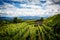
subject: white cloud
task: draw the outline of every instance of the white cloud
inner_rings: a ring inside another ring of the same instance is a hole
[[[8,17],[13,16],[41,16],[42,17],[47,16],[51,16],[56,14],[57,13],[58,13],[59,8],[60,10],[60,5],[55,5],[57,4],[52,5],[48,5],[53,2],[50,1],[46,1],[48,2],[44,4],[47,5],[43,7],[34,5],[35,4],[20,4],[20,6],[24,7],[22,8],[18,8],[13,5],[6,3],[4,3],[4,6],[0,7],[5,9],[1,10],[0,11],[0,15],[3,16],[10,16]],[[26,7],[31,7],[29,9]],[[38,3],[37,1],[36,3]],[[16,1],[17,0],[15,0],[15,1]],[[44,9],[43,10],[43,8],[44,8]],[[60,12],[60,11],[59,10],[59,12]],[[6,15],[3,15],[4,14]]]

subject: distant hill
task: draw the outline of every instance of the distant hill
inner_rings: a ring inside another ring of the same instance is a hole
[[[0,20],[13,20],[14,17],[0,17]]]
[[[42,18],[39,16],[19,16],[21,17],[17,17],[25,20],[36,20]],[[45,16],[44,18],[46,18]]]
[[[42,18],[38,16],[21,16],[16,18],[20,18],[24,20],[36,20]],[[0,17],[0,20],[13,20],[14,17]]]

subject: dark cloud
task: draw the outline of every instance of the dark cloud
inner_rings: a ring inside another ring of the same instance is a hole
[[[60,4],[60,0],[53,0],[51,1],[55,4]]]
[[[0,13],[0,18],[2,15],[5,16],[9,14],[5,13]]]

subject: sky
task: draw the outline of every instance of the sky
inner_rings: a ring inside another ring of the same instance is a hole
[[[0,0],[0,17],[12,17],[25,16],[34,16],[47,17],[55,15],[60,13],[60,0]]]

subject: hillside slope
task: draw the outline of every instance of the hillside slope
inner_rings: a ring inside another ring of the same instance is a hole
[[[55,15],[46,19],[44,22],[46,25],[51,27],[55,30],[53,31],[58,31],[59,34],[60,32],[59,33],[60,27],[60,14],[56,14],[58,15]]]

